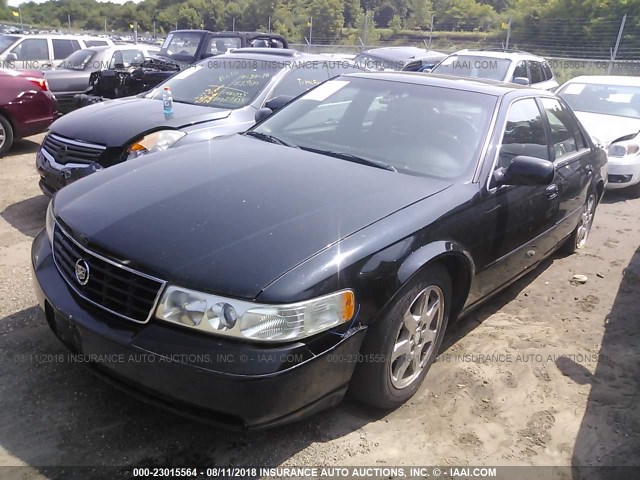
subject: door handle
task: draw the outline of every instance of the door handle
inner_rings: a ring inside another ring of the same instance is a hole
[[[545,191],[548,199],[551,199],[549,200],[555,199],[558,195],[559,189],[558,191],[558,187],[556,184],[552,184],[547,187]]]

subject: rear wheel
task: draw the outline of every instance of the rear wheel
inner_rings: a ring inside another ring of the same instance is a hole
[[[595,192],[591,192],[588,197],[583,208],[578,225],[567,240],[563,247],[564,253],[571,254],[581,249],[585,246],[590,234],[594,218],[597,205],[597,198]]]
[[[14,138],[13,129],[11,125],[7,119],[0,114],[0,157],[4,156],[11,146]]]
[[[350,389],[350,394],[363,402],[376,407],[388,409],[398,407],[415,394],[436,357],[447,326],[451,297],[451,279],[445,268],[438,266],[433,266],[423,273],[405,290],[385,317],[375,323],[367,334],[362,352],[362,361],[358,364]]]

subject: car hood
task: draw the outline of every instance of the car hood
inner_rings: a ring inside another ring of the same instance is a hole
[[[640,119],[587,112],[576,111],[575,113],[578,118],[589,134],[593,137],[595,137],[606,146],[618,139],[625,136],[636,134],[640,131]]]
[[[54,122],[50,128],[51,132],[70,138],[105,145],[109,147],[119,147],[130,141],[150,131],[166,128],[178,129],[184,126],[227,118],[231,114],[231,110],[200,106],[173,102],[174,114],[168,118],[164,115],[162,101],[137,97],[132,97],[103,102],[82,108],[65,115]]]
[[[238,134],[175,149],[123,163],[82,179],[61,190],[54,199],[56,214],[78,240],[121,262],[182,286],[233,297],[252,299],[273,281],[320,251],[409,205],[449,187],[449,182],[401,174],[265,142]]]

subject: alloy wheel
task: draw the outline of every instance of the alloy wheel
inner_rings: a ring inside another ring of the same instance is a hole
[[[6,132],[2,124],[0,122],[0,149],[4,146],[6,139]]]
[[[429,286],[418,294],[411,303],[403,318],[399,328],[391,355],[390,369],[391,383],[397,389],[403,389],[409,387],[420,375],[424,369],[436,346],[436,341],[443,323],[445,307],[444,300],[444,294],[438,286]]]
[[[586,243],[590,233],[595,213],[596,204],[595,195],[591,194],[588,198],[584,211],[581,216],[580,223],[578,227],[576,238],[576,248],[579,249],[583,248]]]

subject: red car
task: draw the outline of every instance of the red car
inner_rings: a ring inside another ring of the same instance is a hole
[[[55,96],[50,91],[46,80],[40,72],[30,72],[7,70],[0,69],[0,158],[8,151],[15,139],[34,135],[45,131],[48,127],[58,116]]]

